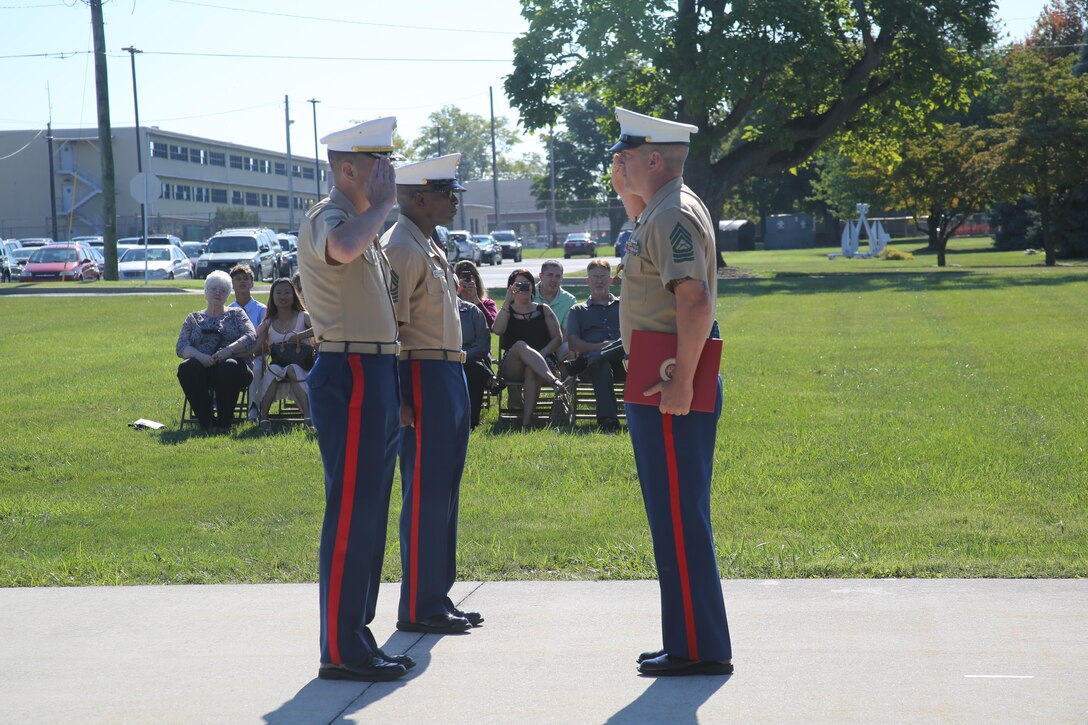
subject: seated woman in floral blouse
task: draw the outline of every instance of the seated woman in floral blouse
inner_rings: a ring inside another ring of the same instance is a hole
[[[216,271],[209,274],[204,286],[207,308],[189,314],[183,323],[176,346],[176,354],[184,360],[178,367],[177,378],[203,431],[230,430],[240,391],[252,382],[252,374],[244,360],[255,341],[255,330],[244,310],[224,306],[233,289],[231,279],[225,272]],[[217,416],[213,422],[213,395]]]

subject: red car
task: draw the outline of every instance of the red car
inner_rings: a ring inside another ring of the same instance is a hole
[[[93,281],[100,279],[100,270],[94,261],[95,256],[89,246],[83,243],[72,242],[49,244],[38,249],[31,255],[19,276],[19,282],[70,281]]]

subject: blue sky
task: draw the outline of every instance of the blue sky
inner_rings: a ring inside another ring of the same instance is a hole
[[[316,98],[318,134],[349,126],[353,121],[395,114],[403,137],[416,138],[429,113],[449,104],[486,117],[489,113],[488,86],[494,87],[495,114],[518,120],[502,93],[502,78],[510,72],[511,41],[526,28],[517,0],[458,2],[418,0],[408,3],[338,0],[309,3],[286,0],[109,0],[104,7],[113,125],[134,124],[129,54],[120,49],[132,45],[146,52],[136,57],[141,123],[179,132],[280,151],[285,150],[284,95],[291,97],[292,148],[297,154],[313,153],[313,110],[307,99]],[[0,107],[0,129],[43,128],[49,117],[50,101],[55,128],[96,127],[93,58],[89,6],[79,0],[0,0],[0,26],[5,30],[0,48],[0,77],[4,78]],[[1012,39],[1024,37],[1045,4],[1044,0],[999,0],[999,16]],[[78,51],[67,58],[11,56]],[[194,54],[244,54],[250,58],[202,57]],[[537,144],[528,138],[524,150],[537,150]],[[309,56],[311,60],[285,59],[276,56]]]

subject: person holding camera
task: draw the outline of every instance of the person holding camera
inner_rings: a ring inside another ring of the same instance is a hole
[[[213,431],[213,393],[216,413],[215,422],[216,428],[227,431],[233,422],[235,409],[241,390],[251,382],[252,374],[245,360],[255,339],[254,328],[245,311],[237,307],[226,308],[225,303],[232,290],[231,278],[224,272],[217,270],[208,275],[203,286],[207,305],[204,310],[191,313],[185,319],[176,344],[176,354],[185,360],[178,366],[177,377],[202,430]]]
[[[458,279],[458,297],[478,307],[484,316],[488,330],[490,330],[497,316],[498,311],[495,301],[488,296],[486,288],[483,283],[476,265],[471,260],[461,260],[455,266],[455,273]]]
[[[547,384],[553,387],[557,396],[565,396],[567,392],[563,383],[552,371],[544,357],[556,351],[562,343],[563,338],[558,319],[547,304],[533,302],[536,284],[533,274],[528,269],[516,269],[509,276],[506,298],[491,331],[500,337],[500,346],[504,351],[499,375],[504,381],[524,382],[524,398],[522,420],[522,428],[531,428],[533,415],[541,386]]]

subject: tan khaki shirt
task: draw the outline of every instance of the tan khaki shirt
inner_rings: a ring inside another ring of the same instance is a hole
[[[676,334],[676,305],[674,295],[668,288],[670,282],[686,278],[704,281],[713,294],[716,290],[715,238],[710,213],[697,195],[678,178],[664,185],[653,197],[637,221],[626,246],[621,290],[620,323],[624,348],[630,349],[631,331],[635,329]]]
[[[391,295],[400,329],[401,350],[434,350],[461,351],[461,331],[454,274],[443,252],[408,218],[401,215],[394,226],[382,237],[381,243],[392,269]]]
[[[334,186],[329,196],[316,204],[308,211],[299,231],[298,254],[306,306],[318,341],[369,342],[395,342],[397,338],[397,325],[388,283],[390,276],[389,263],[376,241],[361,255],[347,264],[334,265],[326,262],[326,245],[328,234],[334,229],[357,215],[352,202]]]

